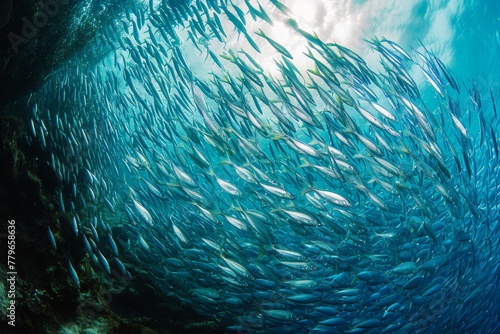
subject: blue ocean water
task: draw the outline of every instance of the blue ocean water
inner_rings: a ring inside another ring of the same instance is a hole
[[[500,171],[498,163],[499,120],[496,109],[500,95],[498,61],[500,46],[500,4],[492,1],[277,1],[198,1],[188,2],[131,2],[87,45],[53,72],[27,102],[33,116],[26,122],[30,141],[50,152],[50,164],[62,184],[59,195],[60,210],[70,215],[71,229],[87,254],[85,260],[103,273],[131,276],[129,268],[148,273],[150,284],[207,317],[228,325],[227,332],[278,333],[434,333],[498,333],[498,313]],[[67,273],[81,289],[82,266],[73,266],[70,258]]]

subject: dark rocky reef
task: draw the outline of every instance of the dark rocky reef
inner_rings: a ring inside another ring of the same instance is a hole
[[[156,288],[145,273],[129,267],[133,279],[126,279],[114,270],[110,276],[101,268],[94,265],[84,250],[82,240],[74,235],[70,227],[69,214],[60,212],[58,208],[57,194],[61,186],[55,174],[47,163],[47,152],[41,150],[37,144],[29,144],[24,136],[18,118],[2,116],[0,120],[0,159],[2,166],[0,177],[0,216],[2,220],[2,231],[0,235],[0,257],[7,260],[7,220],[15,220],[16,234],[15,264],[17,273],[16,290],[16,327],[14,332],[4,319],[0,325],[0,333],[203,333],[223,333],[226,325],[212,321],[198,315],[190,309],[181,305],[178,299],[167,296]],[[6,261],[0,261],[0,314],[6,319],[7,304],[6,281],[7,271]],[[67,261],[70,257],[80,276],[81,288],[77,288],[70,278]],[[49,225],[56,239],[57,251],[50,244],[47,230]]]
[[[24,0],[19,1],[9,0],[4,0],[0,8],[0,80],[2,87],[0,94],[0,110],[7,104],[16,100],[40,86],[44,78],[68,59],[76,52],[84,47],[96,34],[115,14],[123,11],[128,2],[113,0],[84,2],[71,0],[46,0],[42,1]]]

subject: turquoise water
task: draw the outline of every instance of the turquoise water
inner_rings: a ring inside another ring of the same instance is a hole
[[[447,64],[456,75],[462,75],[468,77],[481,77],[490,78],[494,82],[494,66],[499,50],[499,21],[498,17],[499,9],[499,4],[491,1],[418,1],[398,5],[394,2],[388,2],[381,4],[364,0],[358,6],[352,5],[347,5],[354,16],[359,16],[359,27],[354,30],[363,37],[372,35],[383,36],[396,41],[405,47],[416,47],[420,40],[430,49],[438,54],[441,59]]]
[[[71,217],[71,229],[87,254],[84,259],[103,274],[131,277],[130,268],[148,273],[149,283],[205,316],[228,324],[227,332],[280,333],[431,333],[494,333],[498,331],[499,206],[500,200],[498,157],[499,120],[496,109],[499,98],[500,5],[496,2],[446,1],[435,2],[319,1],[261,1],[222,2],[201,0],[189,3],[137,3],[121,12],[92,41],[52,73],[27,102],[33,115],[26,123],[30,142],[51,153],[49,163],[62,184],[58,206]],[[78,288],[84,287],[82,268],[69,261],[68,274]],[[106,14],[106,5],[101,5],[98,12]]]

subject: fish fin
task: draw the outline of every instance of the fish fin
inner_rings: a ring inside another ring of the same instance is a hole
[[[304,158],[302,157],[301,156],[300,160],[305,162],[303,164],[298,166],[298,168],[302,168],[311,167],[312,165],[313,164],[309,164],[311,163]]]
[[[287,135],[279,133],[274,133],[273,136],[270,137],[271,140],[276,140],[285,139]]]
[[[302,189],[301,195],[304,195],[309,192],[314,191],[314,188],[310,185],[308,185],[303,191]]]

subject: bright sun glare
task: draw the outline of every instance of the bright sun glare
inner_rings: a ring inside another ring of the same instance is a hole
[[[296,32],[285,22],[289,19],[293,19],[300,28],[312,34],[313,32],[318,30],[316,17],[318,8],[321,4],[321,0],[292,0],[290,1],[282,1],[291,11],[290,15],[285,17],[282,13],[275,9],[270,11],[270,16],[274,23],[272,27],[268,26],[264,28],[267,35],[287,49],[294,58],[294,64],[300,68],[306,68],[308,59],[303,53],[306,51],[307,40]],[[264,43],[261,54],[256,57],[262,59],[263,68],[271,74],[276,74],[278,71],[274,63],[274,59],[280,59],[279,52]]]
[[[317,9],[317,5],[318,5],[316,1],[308,1],[298,0],[293,3],[291,7],[292,12],[300,26],[302,26],[309,29],[314,28],[315,18]]]

